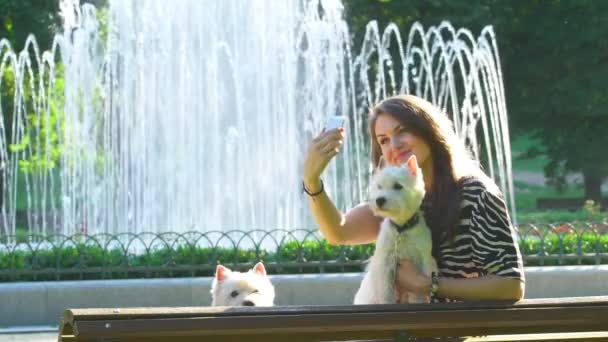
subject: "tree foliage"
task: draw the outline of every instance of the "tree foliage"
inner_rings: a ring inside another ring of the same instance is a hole
[[[605,86],[608,72],[608,1],[578,0],[516,0],[510,1],[488,0],[455,1],[443,0],[345,0],[346,16],[356,47],[360,42],[367,23],[374,18],[383,29],[390,21],[399,25],[402,37],[406,37],[413,22],[418,21],[426,27],[448,20],[456,27],[465,27],[476,33],[485,25],[492,25],[496,33],[501,59],[512,137],[522,134],[534,136],[541,144],[528,150],[527,156],[545,155],[548,161],[544,172],[555,185],[563,184],[567,172],[582,172],[585,182],[585,197],[597,200],[601,195],[601,183],[608,175],[608,160],[605,149],[608,144],[608,91]]]
[[[46,49],[50,47],[54,36],[60,27],[61,21],[59,14],[59,0],[46,1],[34,0],[0,0],[0,38],[5,38],[9,40],[14,50],[19,51],[23,48],[29,33],[34,35],[41,49]]]
[[[584,174],[586,198],[598,199],[601,195],[600,185],[608,175],[608,159],[604,150],[608,143],[608,136],[605,132],[608,127],[608,91],[604,85],[608,77],[608,1],[583,0],[343,0],[346,8],[346,17],[353,36],[354,50],[358,51],[367,23],[376,19],[382,29],[391,21],[400,26],[402,37],[406,37],[412,24],[417,21],[427,27],[448,19],[455,27],[467,27],[477,34],[485,25],[493,25],[497,36],[503,71],[512,137],[520,134],[533,135],[541,144],[528,150],[528,156],[545,155],[548,161],[544,171],[555,184],[563,184],[567,172],[576,171]],[[55,33],[60,29],[59,0],[40,1],[36,0],[0,0],[0,37],[8,39],[15,51],[21,51],[29,34],[34,34],[41,50],[49,49]],[[5,116],[12,111],[10,90],[2,89],[2,106],[5,122],[11,121]],[[107,6],[107,0],[85,0],[99,7]]]
[[[608,2],[602,1],[517,1],[512,3],[511,14],[514,19],[508,22],[509,45],[503,48],[511,62],[506,72],[510,110],[514,127],[530,133],[542,143],[542,147],[529,150],[531,154],[545,154],[549,160],[544,172],[558,185],[563,184],[567,171],[578,171],[584,174],[586,197],[597,201],[601,197],[601,181],[608,176],[608,160],[605,148],[608,144],[608,136],[605,131],[608,127],[608,92],[604,86],[608,76]]]

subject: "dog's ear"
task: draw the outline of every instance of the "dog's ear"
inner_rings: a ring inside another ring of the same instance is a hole
[[[216,270],[215,276],[218,281],[222,281],[226,278],[227,274],[231,272],[231,270],[222,265],[217,265]]]
[[[407,168],[410,172],[412,175],[417,176],[418,172],[418,165],[416,156],[413,153],[408,159],[406,163]]]
[[[262,262],[258,262],[253,268],[254,272],[260,275],[264,276],[266,275],[266,271],[264,266]]]

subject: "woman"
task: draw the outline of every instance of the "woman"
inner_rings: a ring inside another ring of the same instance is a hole
[[[395,281],[399,297],[408,292],[430,296],[433,302],[459,300],[521,300],[524,294],[524,280],[523,265],[514,229],[511,223],[502,196],[493,181],[487,177],[467,152],[461,140],[456,136],[450,119],[431,103],[412,95],[387,98],[372,109],[369,127],[372,147],[371,156],[373,164],[377,167],[383,162],[393,166],[401,165],[412,154],[416,155],[425,182],[426,194],[423,204],[425,219],[432,232],[433,240],[433,255],[438,262],[439,272],[431,277],[422,274],[412,262],[400,260]],[[309,205],[324,237],[332,244],[363,244],[375,241],[379,232],[381,218],[374,216],[368,204],[364,203],[352,208],[345,214],[340,213],[323,189],[321,174],[329,162],[340,150],[344,137],[343,128],[322,133],[314,139],[309,147],[304,163],[303,186],[309,197]]]

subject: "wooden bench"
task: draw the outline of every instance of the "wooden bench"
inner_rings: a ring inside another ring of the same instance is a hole
[[[433,304],[346,306],[290,306],[259,308],[247,307],[232,308],[222,307],[138,308],[108,309],[67,309],[60,325],[59,341],[279,341],[283,342],[387,339],[399,341],[408,337],[451,336],[474,336],[516,334],[589,332],[608,332],[608,296],[549,299],[531,299],[513,303],[498,302]],[[603,334],[600,338],[607,339],[608,334]]]

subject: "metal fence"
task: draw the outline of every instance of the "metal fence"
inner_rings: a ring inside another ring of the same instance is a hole
[[[144,278],[212,276],[217,264],[223,264],[234,269],[245,270],[258,261],[263,261],[270,274],[350,272],[361,271],[374,249],[373,244],[354,246],[330,246],[316,230],[299,230],[245,231],[241,230],[179,233],[169,232],[160,233],[77,235],[70,236],[58,235],[0,236],[0,282],[23,281]],[[526,266],[600,264],[608,264],[608,223],[577,222],[567,223],[519,226],[519,243]]]

